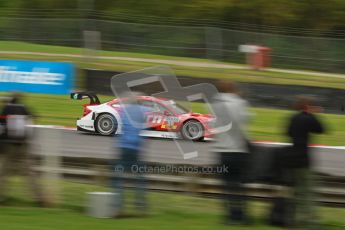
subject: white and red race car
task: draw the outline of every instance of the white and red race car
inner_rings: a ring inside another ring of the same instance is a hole
[[[214,119],[212,115],[189,112],[187,110],[175,103],[175,101],[163,98],[158,98],[150,96],[138,96],[137,99],[138,103],[143,106],[149,107],[151,112],[147,112],[146,115],[147,129],[142,132],[143,136],[167,138],[181,138],[191,140],[202,140],[211,137],[210,128]],[[95,94],[84,92],[78,92],[74,93],[71,93],[71,99],[77,100],[90,99],[90,103],[83,105],[84,110],[81,118],[77,120],[77,128],[79,131],[92,132],[105,135],[121,134],[121,114],[123,110],[120,104],[120,99],[115,99],[105,103],[101,103]],[[121,104],[126,104],[126,98],[121,98]]]

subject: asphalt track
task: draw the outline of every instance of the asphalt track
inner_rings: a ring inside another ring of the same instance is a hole
[[[113,158],[119,156],[119,151],[113,146],[116,146],[116,137],[106,137],[93,134],[87,134],[78,132],[74,130],[43,128],[35,128],[35,136],[33,150],[37,154],[50,154],[54,153],[63,156],[83,158]],[[212,142],[198,142],[193,144],[198,153],[197,157],[189,159],[184,159],[182,154],[174,141],[169,139],[145,138],[144,160],[150,162],[156,162],[168,164],[179,164],[206,165],[218,163],[218,156],[211,151],[212,146]],[[329,147],[313,147],[312,152],[315,170],[322,173],[337,176],[345,176],[345,151],[344,147],[339,148]],[[275,147],[280,146],[276,144],[261,144],[260,146]]]

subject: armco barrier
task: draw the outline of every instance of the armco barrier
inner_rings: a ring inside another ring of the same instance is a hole
[[[147,188],[151,190],[155,190],[192,193],[203,194],[211,196],[219,196],[223,194],[223,183],[217,178],[211,178],[204,175],[195,174],[185,175],[180,175],[166,174],[162,175],[156,174],[146,174],[145,178],[148,182]],[[54,172],[60,174],[66,178],[78,178],[84,180],[89,180],[102,185],[111,177],[111,173],[106,165],[97,165],[89,164],[89,167],[76,167],[64,165],[58,168],[44,167],[36,167],[36,170],[42,172]],[[317,183],[322,185],[314,189],[317,194],[316,201],[329,205],[334,205],[344,207],[345,205],[345,189],[342,177],[339,182],[337,177],[321,176]],[[257,183],[250,183],[246,184],[247,190],[248,188],[247,196],[258,199],[272,199],[277,190],[285,189],[283,186],[267,184]],[[130,182],[137,179],[129,174],[124,177]],[[133,183],[127,183],[127,186],[133,186]],[[68,159],[64,159],[65,164]],[[83,160],[79,158],[78,160]]]
[[[70,63],[56,62],[30,61],[16,60],[0,60],[0,91],[15,91],[35,93],[60,94],[67,94],[73,90],[74,82],[74,65]]]
[[[105,156],[102,151],[113,151],[111,145],[109,150],[107,146],[113,139],[104,137],[97,142],[97,146],[92,147],[79,139],[72,140],[72,137],[88,137],[88,135],[78,135],[70,129],[66,130],[61,127],[42,127],[36,133],[36,141],[33,147],[37,156],[44,158],[41,165],[35,169],[49,175],[49,178],[58,178],[60,175],[69,178],[76,178],[89,180],[106,185],[106,182],[113,173],[111,168],[109,168],[109,159],[116,157],[114,152]],[[164,172],[148,172],[144,175],[149,182],[148,187],[154,190],[189,192],[217,196],[221,195],[223,191],[221,182],[218,174],[207,173],[197,170],[201,173],[190,173],[186,170],[178,173],[173,170],[168,170]],[[327,174],[321,171],[318,175],[320,185],[315,188],[318,195],[317,199],[324,203],[343,206],[345,205],[345,183],[344,176],[331,174]],[[270,185],[267,180],[261,179],[256,181],[264,184],[250,183],[247,184],[249,191],[248,196],[263,199],[270,199],[281,186]],[[146,161],[145,165],[150,167],[173,166],[177,168],[182,167],[198,167],[207,168],[216,165],[210,161],[199,164],[182,161],[182,163],[176,163],[170,159],[166,161],[162,158],[155,158],[155,161]],[[90,151],[88,152],[82,147],[85,147]],[[93,134],[90,138],[96,138]],[[135,179],[128,176],[130,180]]]

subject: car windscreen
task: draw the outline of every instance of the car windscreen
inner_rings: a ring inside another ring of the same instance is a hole
[[[188,110],[183,107],[175,102],[176,101],[170,100],[166,100],[168,101],[163,101],[163,104],[169,107],[178,114],[183,114],[188,113]]]

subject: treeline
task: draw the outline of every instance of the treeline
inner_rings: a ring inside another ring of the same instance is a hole
[[[0,3],[1,17],[38,17],[42,18],[57,17],[81,17],[85,18],[119,20],[123,21],[158,24],[199,25],[197,26],[216,26],[226,28],[288,34],[314,36],[345,37],[345,0],[213,0],[110,0],[8,0],[2,0]]]

